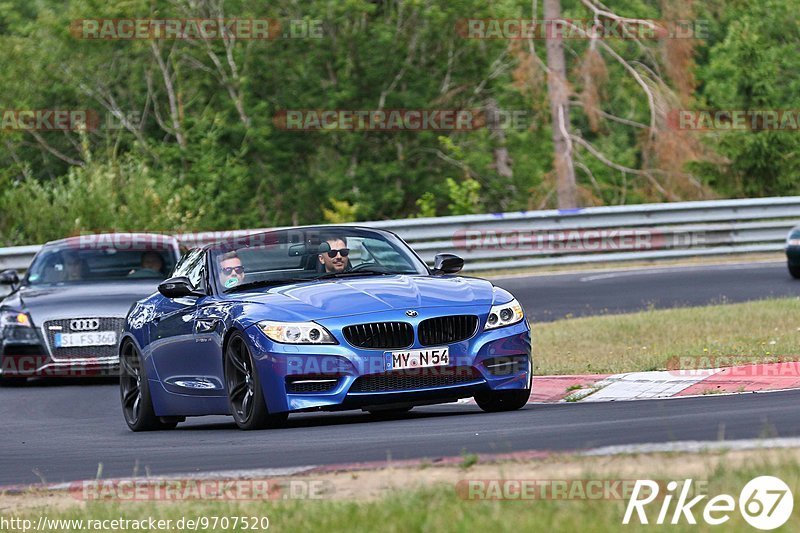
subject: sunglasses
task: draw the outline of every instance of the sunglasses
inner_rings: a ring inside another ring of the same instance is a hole
[[[332,250],[328,250],[327,254],[329,258],[333,258],[336,257],[337,253],[342,255],[340,256],[345,257],[349,256],[349,251],[351,251],[347,248],[342,248],[344,249]]]
[[[243,266],[239,266],[235,267],[225,267],[221,269],[223,273],[227,276],[231,275],[234,271],[235,273],[240,275],[244,273],[244,269]]]

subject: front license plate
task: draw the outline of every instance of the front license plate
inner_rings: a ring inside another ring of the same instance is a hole
[[[389,352],[386,353],[386,370],[392,370],[441,366],[445,366],[449,364],[449,352],[448,347],[439,347],[420,350],[401,351]]]
[[[94,332],[70,333],[55,333],[55,348],[61,348],[99,346],[112,346],[117,344],[117,334],[113,331],[98,331]]]

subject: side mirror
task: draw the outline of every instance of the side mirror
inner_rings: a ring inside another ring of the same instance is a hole
[[[0,285],[8,285],[15,286],[19,284],[20,280],[19,276],[16,270],[12,269],[10,269],[0,272]]]
[[[433,274],[437,275],[446,274],[452,274],[461,271],[464,265],[464,260],[460,257],[453,254],[448,254],[444,253],[442,254],[436,254],[434,261]]]
[[[171,299],[192,296],[196,296],[197,297],[206,295],[203,292],[195,290],[188,278],[184,276],[179,276],[177,277],[170,278],[160,283],[158,287],[159,292],[166,297]]]

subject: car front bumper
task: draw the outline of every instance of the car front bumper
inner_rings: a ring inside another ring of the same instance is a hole
[[[482,332],[483,324],[481,319],[478,332],[467,340],[449,344],[450,361],[447,366],[421,368],[412,370],[387,372],[384,368],[385,354],[388,350],[369,350],[355,348],[347,344],[316,346],[272,343],[256,326],[247,330],[252,350],[268,407],[271,412],[292,412],[312,410],[336,410],[399,405],[416,405],[454,401],[488,390],[516,390],[529,388],[532,380],[531,330],[525,320],[514,325]],[[407,350],[425,349],[416,343]]]
[[[61,378],[70,377],[80,378],[95,377],[99,378],[119,376],[119,357],[97,358],[87,357],[64,360],[54,360],[50,355],[42,342],[12,342],[7,340],[0,342],[0,376],[7,378],[42,377],[57,377]]]

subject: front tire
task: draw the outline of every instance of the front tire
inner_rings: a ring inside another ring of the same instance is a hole
[[[522,389],[520,390],[496,391],[488,391],[478,394],[474,397],[477,404],[484,412],[501,412],[517,410],[525,406],[530,398],[531,389]]]
[[[127,425],[133,432],[172,429],[177,426],[177,420],[165,420],[155,415],[149,389],[149,385],[141,355],[138,350],[132,342],[126,341],[122,348],[120,355],[120,393],[124,417]]]
[[[259,376],[248,347],[242,334],[237,332],[229,340],[226,346],[224,358],[224,370],[225,380],[231,414],[238,427],[243,430],[254,430],[279,427],[285,423],[289,413],[270,414],[267,408]]]
[[[788,264],[788,269],[792,277],[796,279],[800,279],[800,265],[795,266],[797,265]]]
[[[530,355],[527,360],[527,380],[525,389],[508,390],[492,391],[492,390],[479,393],[474,398],[478,406],[485,412],[501,412],[517,410],[525,406],[529,400],[531,393],[533,382],[533,365]]]
[[[24,385],[28,382],[26,377],[6,377],[0,376],[0,387],[19,387]]]

